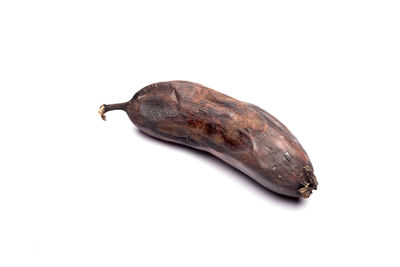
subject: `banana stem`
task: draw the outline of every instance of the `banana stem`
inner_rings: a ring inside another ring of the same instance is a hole
[[[105,122],[106,120],[106,118],[105,113],[109,111],[116,110],[125,110],[129,102],[123,102],[125,103],[120,103],[114,104],[104,105],[106,104],[101,105],[98,111],[101,117]]]

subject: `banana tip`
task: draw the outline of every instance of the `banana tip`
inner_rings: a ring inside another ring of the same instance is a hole
[[[312,191],[317,189],[318,183],[318,182],[313,172],[312,168],[308,165],[307,165],[303,168],[305,179],[305,181],[303,181],[300,183],[304,186],[297,190],[303,198],[307,198],[311,196]]]

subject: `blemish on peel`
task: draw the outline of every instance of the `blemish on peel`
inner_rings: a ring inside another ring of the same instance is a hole
[[[292,160],[292,156],[287,152],[285,152],[284,157],[286,160],[290,162]]]
[[[176,103],[177,105],[178,103],[178,99],[176,93],[176,92],[177,91],[173,90],[172,89],[171,96],[172,101]]]

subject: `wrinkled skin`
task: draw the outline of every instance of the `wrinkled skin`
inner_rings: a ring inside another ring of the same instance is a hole
[[[188,146],[211,153],[235,168],[243,172],[265,187],[277,193],[293,197],[309,197],[313,189],[317,189],[317,182],[313,173],[313,168],[308,156],[298,141],[284,125],[267,112],[257,106],[237,100],[199,84],[183,81],[173,81],[153,84],[138,91],[130,101],[120,104],[120,108],[112,105],[105,105],[105,112],[115,109],[124,109],[133,123],[143,132],[160,139]]]

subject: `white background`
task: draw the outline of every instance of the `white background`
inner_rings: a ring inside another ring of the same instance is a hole
[[[400,171],[399,162],[400,12],[399,1],[83,1],[2,1],[0,5],[0,138],[0,266],[305,266],[399,266],[400,231],[399,206]],[[102,121],[97,113],[99,105],[129,100],[136,91],[151,83],[176,79],[198,82],[241,100],[259,105],[277,117],[296,135],[311,158],[320,186],[308,200],[294,201],[280,197],[254,184],[244,175],[206,154],[152,139],[138,132],[122,111],[108,112],[108,122]]]

